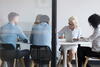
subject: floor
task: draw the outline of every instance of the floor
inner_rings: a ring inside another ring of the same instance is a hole
[[[100,67],[100,64],[91,64],[91,67]],[[73,63],[73,67],[76,67],[75,63],[74,65]],[[3,66],[6,67],[8,66]]]
[[[91,66],[92,67],[100,67],[100,61],[89,61],[89,63]],[[72,62],[73,66],[74,67],[76,67],[75,61]],[[62,65],[60,66],[62,67]]]
[[[91,67],[100,67],[100,65],[92,64],[91,63]],[[76,67],[74,63],[73,67]]]
[[[91,64],[91,67],[100,67],[100,64]],[[73,63],[73,67],[76,67],[75,63],[74,65]]]
[[[92,67],[100,67],[100,61],[91,61],[89,62],[91,66]],[[75,62],[75,61],[72,62],[73,66],[74,67],[76,67]],[[2,67],[7,67],[6,64]],[[60,66],[62,67],[62,65]]]

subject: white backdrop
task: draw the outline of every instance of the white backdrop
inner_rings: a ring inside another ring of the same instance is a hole
[[[7,17],[8,13],[14,11],[14,12],[18,12],[20,15],[20,19],[21,23],[20,24],[24,30],[25,31],[30,31],[31,29],[31,27],[34,21],[37,14],[46,14],[50,16],[51,19],[51,0],[0,0],[0,25],[1,25],[7,22]],[[70,16],[74,16],[77,17],[78,22],[83,34],[83,36],[87,36],[86,37],[90,35],[92,31],[92,29],[89,25],[87,19],[89,18],[87,17],[94,13],[96,13],[100,14],[100,0],[56,0],[58,1],[57,3],[58,11],[57,15],[58,13],[57,21],[58,25],[57,23],[57,30],[59,31],[63,26],[67,25],[68,21],[67,21]]]
[[[20,24],[24,30],[24,31],[28,31],[31,30],[31,27],[38,13],[39,14],[45,14],[49,16],[51,19],[51,3],[52,5],[51,1],[53,0],[0,0],[0,25],[5,24],[3,23],[7,23],[8,19],[7,21],[7,16],[9,12],[16,12],[20,14]]]
[[[56,19],[58,19],[57,23],[58,21],[57,27],[58,25],[58,31],[69,22],[67,21],[70,16],[74,16],[78,18],[77,19],[79,23],[79,25],[82,31],[83,35],[83,36],[87,37],[91,34],[93,29],[89,26],[88,22],[88,18],[91,14],[96,13],[100,14],[100,0],[57,0],[58,2],[58,6],[57,4],[58,8],[58,18]]]

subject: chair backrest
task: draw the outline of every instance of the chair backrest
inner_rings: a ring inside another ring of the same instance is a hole
[[[0,49],[12,50],[16,49],[15,48],[12,44],[6,43],[0,43]]]
[[[16,54],[16,52],[15,47],[11,44],[0,43],[0,57],[1,59],[7,61],[5,60],[10,60],[15,58]]]
[[[78,45],[77,54],[81,53],[81,49],[84,48],[88,48],[90,52],[87,56],[87,57],[94,58],[100,58],[100,52],[96,52],[90,51],[92,49],[89,47],[81,46],[80,44]]]
[[[33,61],[34,59],[34,62],[39,63],[48,63],[50,61],[51,57],[51,49],[47,46],[41,46],[31,45],[30,51],[31,49],[31,56]]]

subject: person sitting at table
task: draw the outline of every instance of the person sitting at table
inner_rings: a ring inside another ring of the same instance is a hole
[[[65,38],[67,42],[78,41],[81,36],[81,33],[79,28],[77,24],[76,18],[72,16],[72,17],[69,18],[68,23],[69,25],[68,26],[64,26],[58,33],[59,38],[61,39],[65,37]],[[77,47],[75,47],[71,49],[68,51],[68,61],[67,59],[68,63],[67,62],[68,66],[68,67],[72,67],[71,60],[72,62],[73,57],[74,57],[77,50]]]
[[[18,24],[19,20],[19,14],[15,12],[11,12],[8,14],[8,18],[9,22],[6,24],[0,27],[0,41],[3,43],[8,43],[12,44],[15,48],[16,50],[16,46],[17,42],[16,44],[17,40],[18,39],[24,40],[22,41],[26,43],[28,42],[28,38],[26,36],[23,32],[21,28]],[[24,57],[25,65],[25,67],[30,67],[29,64],[29,60],[30,62],[29,57],[29,50],[17,50],[16,54],[17,52],[16,57],[16,58],[23,57]],[[9,60],[11,61],[7,61],[8,65],[8,67],[13,67],[14,61],[15,60]]]
[[[49,17],[46,15],[38,15],[34,24],[32,28],[32,30],[30,38],[30,43],[34,45],[45,46],[47,46],[51,48],[51,37],[52,39],[51,33],[52,35],[51,30],[51,26],[49,24]]]
[[[96,14],[92,14],[94,15],[89,16],[88,20],[90,25],[93,27],[94,31],[92,35],[88,38],[82,38],[83,41],[88,41],[92,42],[92,48],[88,47],[80,47],[79,51],[78,52],[78,58],[79,62],[78,67],[82,67],[82,63],[83,65],[86,58],[85,57],[85,56],[94,57],[98,57],[96,58],[100,57],[100,15]],[[89,63],[88,65],[87,63],[87,67],[90,67]],[[98,53],[96,56],[95,53]]]

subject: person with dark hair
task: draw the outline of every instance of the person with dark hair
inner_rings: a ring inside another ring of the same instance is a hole
[[[100,57],[100,53],[99,55],[100,51],[100,15],[96,14],[91,15],[88,19],[89,23],[92,27],[93,27],[94,31],[92,35],[88,38],[82,38],[83,41],[91,41],[92,43],[92,48],[88,47],[82,47],[78,48],[78,60],[79,64],[78,62],[78,67],[82,67],[82,64],[84,64],[86,58],[85,57],[85,56],[92,57]],[[87,67],[90,67],[89,63],[88,65],[87,63]],[[97,55],[97,53],[98,53],[98,54]],[[95,56],[95,54],[96,54],[96,55]]]
[[[8,18],[9,22],[6,24],[0,27],[0,41],[3,43],[8,43],[12,44],[15,48],[16,50],[16,45],[17,39],[21,39],[23,42],[27,43],[28,42],[28,38],[26,36],[23,32],[21,28],[18,24],[19,20],[19,14],[15,12],[12,12],[8,14]],[[19,58],[24,57],[26,67],[29,67],[29,50],[20,50],[22,51],[17,50],[16,53],[16,58],[17,58],[21,57]],[[8,65],[8,67],[13,67],[14,61],[15,60],[9,60],[11,61],[7,61]]]

